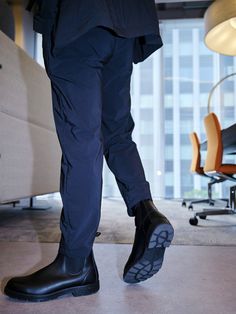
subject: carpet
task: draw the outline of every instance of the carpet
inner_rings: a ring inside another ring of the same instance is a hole
[[[22,203],[13,208],[9,205],[0,205],[0,242],[8,241],[17,242],[36,242],[55,243],[59,242],[60,236],[59,223],[61,208],[61,201],[57,199],[41,199],[35,201],[35,206],[40,205],[50,205],[52,208],[45,210],[22,210]],[[153,200],[156,206],[171,222],[175,230],[175,235],[172,244],[177,245],[203,245],[236,246],[236,216],[212,216],[204,220],[199,220],[199,226],[191,226],[188,219],[193,216],[193,212],[189,211],[185,208],[181,207],[181,202],[174,200]],[[103,198],[102,203],[101,218],[98,230],[102,234],[94,241],[98,243],[133,243],[135,229],[134,224],[134,218],[127,215],[125,204],[122,199],[113,199]]]

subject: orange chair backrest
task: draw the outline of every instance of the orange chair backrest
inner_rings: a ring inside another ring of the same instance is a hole
[[[204,167],[204,172],[209,172],[218,170],[222,163],[223,149],[221,133],[221,126],[218,119],[216,115],[213,112],[209,114],[204,118],[205,130],[206,128],[207,144],[207,152],[206,159]]]
[[[197,135],[194,131],[193,133],[190,133],[189,136],[192,146],[192,160],[190,170],[192,172],[198,172],[200,167],[201,160],[200,149],[200,143]]]

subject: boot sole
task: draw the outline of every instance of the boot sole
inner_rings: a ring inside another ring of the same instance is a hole
[[[57,291],[49,294],[39,295],[25,294],[17,291],[11,290],[10,289],[6,287],[4,291],[5,294],[10,297],[13,298],[26,301],[37,302],[41,302],[50,300],[55,299],[63,295],[70,294],[71,294],[75,297],[89,295],[95,293],[99,290],[99,281],[94,284],[91,284],[82,286],[72,287],[60,290]]]
[[[169,247],[174,236],[174,230],[171,224],[160,224],[150,231],[144,252],[140,259],[133,264],[123,276],[123,280],[128,283],[137,283],[145,280],[151,277],[159,271],[162,266],[164,258],[164,255],[166,247]]]

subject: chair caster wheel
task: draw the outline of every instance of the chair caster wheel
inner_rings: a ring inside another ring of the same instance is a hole
[[[188,210],[193,210],[193,206],[191,205],[189,205],[188,208]]]
[[[199,215],[199,218],[202,219],[206,219],[208,217],[205,215]]]
[[[190,224],[196,226],[198,224],[198,220],[195,216],[194,218],[190,218],[189,221]]]
[[[181,205],[182,207],[186,207],[186,202],[184,200]]]

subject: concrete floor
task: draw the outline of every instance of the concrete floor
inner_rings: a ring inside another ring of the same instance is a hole
[[[0,242],[0,276],[1,280],[0,309],[0,314],[24,314],[48,313],[65,314],[75,313],[84,314],[189,314],[236,314],[236,300],[235,296],[236,286],[236,247],[214,247],[173,245],[166,250],[165,259],[162,269],[154,276],[145,282],[133,285],[129,285],[122,281],[123,268],[131,249],[131,244],[104,244],[96,243],[93,247],[100,275],[100,283],[101,287],[98,293],[89,296],[79,297],[65,296],[53,301],[37,303],[32,303],[13,300],[3,295],[2,291],[7,280],[12,276],[27,274],[49,263],[56,255],[58,244],[46,243]]]

